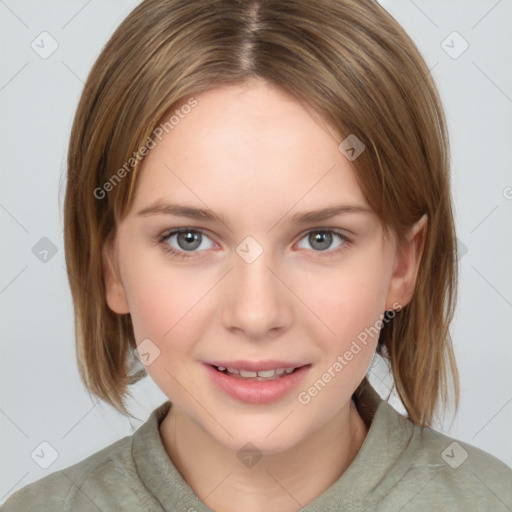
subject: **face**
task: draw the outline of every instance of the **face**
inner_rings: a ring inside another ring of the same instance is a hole
[[[196,96],[197,104],[149,153],[143,163],[132,208],[118,226],[113,243],[104,248],[108,306],[118,314],[131,314],[137,344],[146,355],[148,373],[180,412],[224,446],[236,451],[249,440],[263,452],[272,453],[291,448],[347,409],[352,395],[367,371],[377,343],[379,322],[385,310],[403,306],[409,300],[416,270],[415,235],[410,246],[398,251],[393,237],[385,241],[379,219],[370,208],[357,183],[352,163],[337,149],[341,139],[290,96],[262,81],[245,86],[224,86]],[[275,380],[258,380],[226,375],[213,366],[259,371],[300,368]],[[351,205],[355,207],[332,216],[303,217],[305,213]]]

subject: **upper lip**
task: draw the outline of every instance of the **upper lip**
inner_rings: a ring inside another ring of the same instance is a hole
[[[284,368],[298,368],[309,363],[296,363],[287,361],[273,360],[252,361],[244,360],[237,360],[235,361],[212,361],[205,363],[212,366],[228,368],[232,368],[249,371],[257,371],[274,370]]]

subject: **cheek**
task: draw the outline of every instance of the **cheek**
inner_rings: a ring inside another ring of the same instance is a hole
[[[314,287],[309,288],[309,295],[313,300],[312,309],[319,312],[321,322],[314,319],[314,325],[311,330],[311,337],[320,348],[322,355],[315,372],[297,395],[298,402],[311,414],[324,418],[326,414],[331,415],[347,402],[367,372],[374,355],[380,332],[381,325],[380,321],[385,297],[383,291],[385,287],[380,285],[381,275],[379,266],[372,268],[367,267],[347,268],[331,275],[329,279],[324,279],[316,282]]]
[[[348,344],[362,332],[369,329],[375,334],[373,328],[380,318],[385,304],[387,290],[384,267],[374,263],[373,265],[362,264],[347,265],[317,281],[308,291],[311,307],[331,330],[331,344],[334,340],[339,349]],[[329,330],[324,326],[325,335],[323,339],[329,339]],[[375,344],[378,338],[378,334],[375,338]],[[368,342],[372,341],[370,336]]]
[[[137,343],[148,337],[155,342],[162,351],[166,350],[171,340],[177,338],[187,340],[180,333],[188,331],[201,309],[201,299],[208,291],[208,286],[204,279],[199,279],[192,271],[176,268],[172,268],[170,264],[166,264],[163,257],[147,259],[134,257],[132,261],[136,261],[137,265],[129,263],[125,268],[126,282],[125,287]]]
[[[183,376],[184,362],[191,362],[194,358],[193,350],[197,343],[203,336],[203,330],[208,323],[205,318],[208,313],[205,309],[204,297],[212,285],[208,286],[205,279],[199,280],[192,275],[175,269],[171,273],[168,267],[155,265],[146,271],[135,272],[130,279],[129,302],[136,343],[145,343],[150,353],[155,354],[145,369],[151,378],[166,395],[179,403],[182,392],[182,386],[186,385],[188,390],[194,395],[198,395],[202,392],[194,381],[185,383]]]

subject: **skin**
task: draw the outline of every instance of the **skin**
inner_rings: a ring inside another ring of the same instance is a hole
[[[118,314],[130,313],[137,343],[149,338],[161,352],[146,370],[173,404],[159,431],[168,456],[197,495],[215,511],[296,511],[317,497],[338,479],[358,453],[368,431],[350,398],[370,366],[377,342],[376,335],[306,406],[298,402],[296,394],[309,388],[348,349],[357,335],[377,322],[386,309],[406,305],[413,294],[425,222],[413,225],[408,244],[398,248],[394,236],[385,241],[380,221],[374,212],[345,214],[320,222],[301,225],[286,220],[292,215],[340,204],[356,204],[369,207],[356,181],[352,163],[338,150],[341,137],[282,90],[258,80],[244,86],[223,86],[195,96],[199,104],[145,157],[132,208],[118,224],[114,239],[104,247],[105,278],[108,306]],[[202,363],[209,360],[275,359],[312,364],[301,387],[270,404],[247,404],[229,397],[212,384]],[[223,216],[224,223],[159,214],[136,215],[157,200],[207,208]],[[164,244],[187,253],[175,236],[159,244],[157,237],[177,228],[202,229],[206,235],[188,259],[179,259],[164,251]],[[252,236],[264,250],[254,262],[248,264],[235,250],[247,236]],[[350,244],[334,235],[330,246],[322,252],[307,233],[331,228],[352,240]],[[249,469],[236,457],[239,450],[250,441],[264,456]]]

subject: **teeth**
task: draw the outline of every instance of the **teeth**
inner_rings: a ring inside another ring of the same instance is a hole
[[[269,370],[265,371],[259,371],[257,372],[258,376],[263,377],[274,377],[276,374],[276,370]]]
[[[239,371],[240,376],[245,378],[248,377],[254,377],[258,376],[258,372],[242,370]]]
[[[218,366],[217,369],[222,372],[227,371],[228,374],[236,375],[242,378],[249,378],[247,379],[258,378],[267,379],[271,380],[279,377],[285,374],[290,374],[296,369],[295,367],[287,368],[282,368],[270,370],[252,371],[245,370],[241,369],[231,368],[226,368],[222,366]]]

